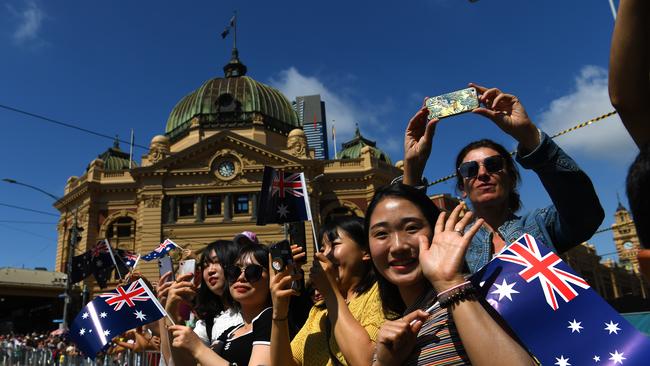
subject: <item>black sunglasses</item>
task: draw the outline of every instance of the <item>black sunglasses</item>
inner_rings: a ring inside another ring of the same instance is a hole
[[[500,171],[504,169],[504,160],[502,156],[498,155],[494,155],[486,158],[480,163],[476,161],[470,161],[462,163],[458,168],[458,172],[463,178],[468,179],[473,178],[477,176],[481,165],[485,167],[485,168],[488,173],[495,173]]]
[[[245,279],[247,282],[252,283],[257,281],[261,279],[264,267],[258,264],[249,264],[243,268],[235,265],[227,267],[225,271],[226,278],[230,284],[235,283],[241,274],[243,269]]]

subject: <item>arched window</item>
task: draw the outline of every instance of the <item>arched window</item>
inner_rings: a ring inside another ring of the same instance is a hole
[[[136,221],[130,217],[119,217],[108,225],[106,233],[106,237],[114,247],[121,249],[134,250],[136,227]]]

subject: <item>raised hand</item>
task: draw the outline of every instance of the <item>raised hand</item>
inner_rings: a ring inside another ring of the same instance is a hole
[[[420,236],[419,260],[423,273],[438,293],[466,281],[462,273],[462,266],[467,249],[471,240],[483,223],[483,219],[478,219],[469,229],[465,230],[473,216],[471,212],[466,212],[463,218],[458,220],[464,204],[460,203],[447,218],[446,212],[441,212],[436,222],[433,239],[430,244],[426,236]]]
[[[171,343],[172,347],[183,349],[191,354],[196,358],[198,358],[197,355],[202,347],[205,347],[201,340],[192,329],[186,326],[180,325],[169,326],[168,330],[172,333],[173,339]]]
[[[192,272],[178,277],[176,282],[173,282],[169,288],[166,306],[166,311],[171,315],[177,317],[178,315],[178,305],[181,303],[191,304],[192,299],[196,296],[197,290],[196,286],[194,285],[192,281],[194,275]]]
[[[162,276],[159,281],[159,285],[156,288],[156,296],[163,307],[166,305],[169,289],[173,282],[168,281],[171,276],[172,272],[170,271]]]
[[[316,253],[314,256],[314,260],[310,272],[310,278],[314,285],[325,298],[329,297],[334,293],[334,289],[338,289],[338,269],[324,253]]]
[[[540,143],[539,132],[527,114],[525,109],[517,97],[513,95],[504,93],[500,90],[496,88],[488,88],[472,83],[468,84],[475,88],[479,95],[479,101],[484,107],[476,108],[471,112],[482,115],[492,120],[497,126],[517,140],[525,150],[532,151]]]
[[[397,320],[393,321],[386,321],[379,330],[376,342],[375,359],[374,365],[380,365],[384,366],[393,365],[401,365],[414,347],[417,335],[429,314],[421,310],[417,310]]]
[[[289,265],[285,266],[284,270],[279,272],[276,271],[271,267],[272,259],[269,253],[269,279],[273,308],[273,318],[280,319],[287,318],[291,296],[297,296],[300,294],[291,287],[292,281],[301,279],[302,274],[294,274],[295,265]],[[297,245],[292,245],[291,248],[294,262],[304,261],[305,254],[301,247]]]
[[[432,141],[438,119],[427,120],[428,111],[424,105],[411,119],[408,124],[405,132],[404,147],[404,177],[403,184],[416,185],[422,176],[427,161],[431,151]]]

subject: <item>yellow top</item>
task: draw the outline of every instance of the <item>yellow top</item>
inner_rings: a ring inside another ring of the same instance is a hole
[[[348,365],[337,344],[333,332],[333,327],[330,327],[330,339],[326,340],[327,309],[314,306],[311,310],[308,318],[301,329],[291,342],[291,348],[294,359],[299,365],[320,366],[333,366],[328,349],[335,355],[341,364]],[[378,286],[376,282],[369,290],[359,296],[352,299],[348,305],[350,311],[354,317],[368,333],[372,341],[376,340],[379,329],[385,320],[379,295]]]

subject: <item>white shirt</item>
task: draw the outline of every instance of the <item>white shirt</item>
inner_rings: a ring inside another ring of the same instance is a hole
[[[222,312],[215,317],[212,329],[212,337],[208,340],[205,321],[201,320],[197,321],[194,331],[204,343],[208,346],[215,342],[224,331],[229,328],[236,325],[242,324],[243,320],[240,313],[232,309],[229,309]]]

